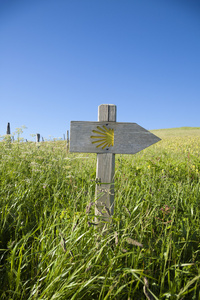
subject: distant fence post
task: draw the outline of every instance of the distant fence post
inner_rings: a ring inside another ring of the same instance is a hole
[[[11,133],[10,127],[10,123],[7,123],[7,129],[6,133],[8,136],[8,141],[11,142],[12,142]]]
[[[40,141],[40,134],[37,133],[36,136],[36,142],[39,143]]]
[[[7,126],[7,134],[11,134],[10,127],[10,123],[8,123]]]
[[[67,146],[66,144],[67,148],[67,152],[69,152],[69,130],[67,130]]]

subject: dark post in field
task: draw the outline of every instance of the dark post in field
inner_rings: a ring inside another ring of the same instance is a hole
[[[135,123],[124,123],[116,122],[116,106],[111,104],[104,104],[99,106],[98,111],[98,122],[93,122],[71,121],[70,132],[70,152],[76,152],[97,153],[96,186],[96,190],[95,215],[102,219],[105,222],[110,222],[112,218],[111,217],[114,211],[114,184],[115,162],[115,154],[134,154],[159,141],[159,138],[142,127]]]
[[[40,141],[40,134],[37,133],[36,136],[36,143],[39,143]]]
[[[10,123],[8,123],[7,126],[7,130],[6,134],[9,135],[11,134],[10,125]]]

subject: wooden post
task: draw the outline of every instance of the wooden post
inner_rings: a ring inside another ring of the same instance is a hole
[[[66,143],[67,150],[67,154],[69,151],[69,130],[67,130],[67,145]]]
[[[10,127],[10,123],[8,123],[7,126],[7,133],[6,131],[8,138],[7,136],[7,140],[9,143],[12,142],[11,132]]]
[[[97,181],[96,188],[96,199],[95,215],[102,216],[103,221],[110,222],[111,220],[111,216],[114,210],[114,184],[115,162],[115,154],[109,153],[102,153],[97,154],[97,158],[96,181]],[[103,104],[98,107],[98,121],[116,122],[116,106],[111,104],[107,105]]]
[[[7,126],[7,134],[11,135],[9,134],[11,134],[10,127],[10,123],[8,123]]]
[[[36,136],[36,142],[39,143],[40,141],[40,134],[37,133]]]

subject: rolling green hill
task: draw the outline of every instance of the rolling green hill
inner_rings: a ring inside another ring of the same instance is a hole
[[[168,138],[178,136],[176,137],[193,136],[200,136],[200,127],[181,127],[177,128],[161,129],[156,130],[152,130],[150,131],[159,137],[163,139],[164,138]]]

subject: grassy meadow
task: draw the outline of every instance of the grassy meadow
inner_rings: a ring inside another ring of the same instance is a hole
[[[152,131],[163,140],[135,155],[116,155],[115,194],[115,206],[113,218],[108,231],[103,235],[95,225],[94,206],[95,199],[96,155],[67,153],[66,141],[52,141],[36,144],[32,142],[11,142],[4,138],[0,144],[0,299],[11,300],[35,299],[39,300],[70,299],[74,300],[117,299],[121,300],[142,299],[186,299],[200,299],[200,128],[179,128]]]

